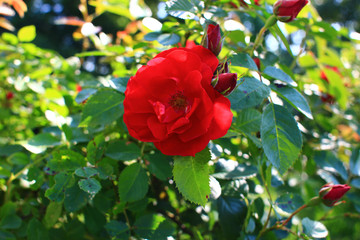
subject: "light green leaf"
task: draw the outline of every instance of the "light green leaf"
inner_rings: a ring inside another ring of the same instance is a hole
[[[86,163],[86,161],[84,157],[79,153],[68,149],[61,149],[61,150],[53,152],[53,158],[49,161],[47,165],[51,170],[56,171],[68,171],[75,170],[78,168],[85,167]]]
[[[165,34],[161,34],[157,39],[157,41],[163,45],[173,45],[179,43],[181,39],[179,35],[172,33],[163,33]]]
[[[313,117],[309,106],[306,100],[302,94],[295,89],[291,87],[285,86],[279,86],[271,85],[272,90],[279,94],[278,95],[289,103],[296,109],[302,113],[307,117],[310,119],[313,119]]]
[[[172,1],[167,1],[166,4],[166,11],[172,16],[184,19],[191,19],[195,17],[194,13],[196,12],[196,8],[192,1],[186,0],[174,0]]]
[[[317,221],[313,221],[306,217],[302,221],[303,229],[305,234],[313,238],[326,238],[328,234],[328,230],[326,228],[322,223]]]
[[[301,149],[302,145],[302,137],[299,129],[296,122],[293,117],[285,108],[281,106],[275,105],[271,103],[265,109],[263,113],[261,127],[261,138],[265,154],[271,163],[279,170],[280,174],[284,174],[288,169],[297,159]]]
[[[263,74],[267,75],[277,80],[279,80],[285,83],[287,83],[292,86],[296,87],[297,85],[297,84],[290,76],[280,69],[276,68],[277,67],[267,66],[263,72]]]
[[[146,172],[139,163],[135,163],[128,166],[121,172],[118,185],[120,200],[130,202],[136,201],[144,198],[148,190],[148,182],[149,180]]]
[[[43,220],[44,222],[45,227],[49,229],[50,228],[57,222],[61,214],[62,210],[62,203],[53,202],[49,202],[51,203],[47,206],[45,215]]]
[[[30,42],[34,40],[36,36],[36,29],[34,25],[30,25],[22,28],[18,31],[18,38],[20,42]]]
[[[93,196],[97,194],[101,189],[101,185],[99,181],[93,178],[88,178],[90,179],[83,179],[79,180],[78,184],[80,188],[81,189],[89,194]]]
[[[250,69],[251,70],[259,71],[258,70],[258,68],[254,61],[248,54],[244,53],[240,53],[233,55],[231,58],[231,64],[234,66],[238,66]]]
[[[81,120],[80,127],[88,127],[86,126],[95,127],[101,125],[106,125],[111,123],[119,118],[123,113],[123,108],[122,103],[124,99],[124,96],[116,91],[106,89],[99,91],[92,96],[86,103],[83,110]]]
[[[210,194],[209,177],[209,171],[208,162],[210,159],[210,153],[208,148],[205,148],[204,150],[196,154],[195,157],[190,156],[184,157],[174,157],[174,163],[173,174],[176,185],[182,195],[188,200],[200,205],[204,206],[207,202],[207,198]]]
[[[270,88],[255,78],[247,77],[245,77],[243,81],[234,92],[231,93],[228,98],[230,99],[232,109],[237,110],[253,107],[261,103],[265,98],[269,96],[270,92]]]
[[[349,94],[349,92],[344,85],[344,81],[340,75],[334,71],[330,69],[325,68],[324,71],[326,75],[329,82],[329,93],[334,96],[338,102],[340,107],[345,110],[347,106]]]

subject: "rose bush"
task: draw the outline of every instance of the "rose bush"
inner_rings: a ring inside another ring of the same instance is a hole
[[[233,115],[230,109],[230,101],[214,89],[211,84],[212,77],[218,65],[218,60],[212,52],[201,46],[196,46],[192,48],[173,48],[162,52],[137,71],[136,75],[130,78],[125,94],[124,107],[124,121],[128,128],[130,135],[139,140],[146,142],[153,142],[160,151],[167,155],[193,156],[205,148],[210,140],[219,138],[225,135],[230,127]]]

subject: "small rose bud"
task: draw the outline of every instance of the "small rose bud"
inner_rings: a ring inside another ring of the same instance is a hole
[[[254,0],[254,4],[258,6],[260,6],[260,2],[259,4],[260,0]]]
[[[218,56],[219,52],[220,53],[222,46],[222,42],[220,28],[218,24],[216,25],[210,24],[207,26],[206,35],[202,45],[206,48],[213,52],[215,56]]]
[[[254,61],[258,68],[258,70],[260,70],[261,64],[260,59],[258,58],[253,58],[253,62]]]
[[[237,79],[237,74],[235,73],[221,73],[221,75],[220,73],[215,81],[216,81],[214,88],[216,90],[225,96],[229,95],[235,88],[236,87]]]
[[[289,22],[295,19],[298,14],[302,9],[308,2],[308,0],[279,0],[274,4],[273,8],[273,12],[275,16],[276,14],[277,19],[283,22]]]
[[[217,75],[223,73],[229,73],[229,65],[228,61],[227,61],[220,63],[217,68],[215,72],[216,74]]]
[[[325,205],[330,207],[335,205],[345,194],[345,193],[351,189],[351,187],[346,184],[343,185],[339,184],[335,185],[331,183],[325,185],[320,189],[319,194],[319,195]]]
[[[82,89],[81,85],[77,84],[76,85],[76,92],[80,92]]]
[[[12,92],[7,92],[6,97],[7,100],[11,100],[14,96],[14,93]]]

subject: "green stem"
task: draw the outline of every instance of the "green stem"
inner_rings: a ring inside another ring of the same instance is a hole
[[[258,34],[255,40],[254,44],[250,53],[251,58],[252,57],[254,53],[254,52],[260,43],[261,43],[263,36],[267,29],[274,25],[277,21],[277,20],[276,16],[272,15],[271,17],[266,20],[265,24],[261,29]]]

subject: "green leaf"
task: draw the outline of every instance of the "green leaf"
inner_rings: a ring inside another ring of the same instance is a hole
[[[231,105],[232,109],[237,110],[244,109],[256,106],[260,104],[265,98],[269,96],[270,92],[270,88],[269,87],[258,80],[254,78],[249,77],[245,77],[243,83],[239,85],[237,89],[229,95],[229,100],[231,101]]]
[[[153,239],[153,235],[160,224],[162,222],[166,219],[165,218],[159,215],[155,214],[150,214],[139,217],[135,222],[134,225],[135,232],[139,237],[147,239]]]
[[[132,143],[127,143],[123,140],[120,140],[110,143],[108,147],[105,154],[106,156],[116,160],[126,161],[136,159],[140,157],[141,151],[139,147],[136,144]]]
[[[106,125],[111,123],[119,118],[123,113],[123,108],[122,103],[124,99],[123,95],[113,90],[104,90],[99,91],[92,96],[86,103],[83,110],[79,127],[88,127],[86,126],[95,127],[101,125]]]
[[[79,187],[84,191],[93,196],[97,194],[101,189],[101,185],[99,181],[93,178],[88,178],[90,179],[81,179],[78,183]]]
[[[105,228],[111,237],[115,237],[117,239],[129,239],[130,235],[130,231],[128,227],[125,223],[119,221],[113,220],[112,220],[106,224],[105,227]]]
[[[238,66],[250,69],[251,70],[259,71],[258,70],[258,68],[255,62],[254,61],[248,54],[244,53],[239,53],[232,56],[230,61],[233,66]]]
[[[53,72],[53,68],[51,67],[43,67],[41,68],[36,70],[30,73],[29,76],[30,78],[37,79],[42,78],[49,75]]]
[[[79,168],[75,170],[75,174],[80,177],[87,178],[89,178],[94,176],[99,173],[98,172],[96,168],[86,167],[82,167],[84,168]]]
[[[322,223],[317,221],[313,221],[306,217],[303,219],[302,220],[303,230],[305,234],[313,238],[326,238],[328,234],[328,232],[326,228]]]
[[[223,172],[212,174],[213,177],[220,179],[242,179],[255,177],[258,171],[257,167],[251,165],[239,164],[235,169],[229,172]]]
[[[24,154],[26,153],[21,152],[17,152],[13,154],[6,160],[11,164],[18,165],[24,165],[28,164],[30,160],[29,159],[28,155]]]
[[[105,148],[106,144],[104,135],[102,134],[101,134],[97,136],[92,140],[88,143],[87,148],[87,160],[93,165],[94,165],[99,161],[100,161],[103,156],[105,152]]]
[[[16,215],[16,204],[11,202],[7,202],[1,207],[0,214],[0,228],[3,229],[18,229],[21,225],[22,221],[21,218]]]
[[[105,215],[96,208],[89,205],[85,208],[84,214],[85,220],[85,224],[87,228],[92,235],[96,235],[101,231],[102,231],[106,223],[106,220]]]
[[[27,227],[27,240],[46,240],[50,239],[49,236],[48,230],[46,229],[42,223],[35,218],[34,218],[32,219],[31,219]]]
[[[357,175],[355,176],[360,176],[360,148],[355,148],[352,152],[350,160],[350,167],[349,167],[352,174]]]
[[[209,178],[209,171],[208,162],[210,159],[210,153],[208,148],[205,148],[204,150],[196,154],[195,157],[190,156],[184,157],[174,157],[174,163],[173,174],[176,185],[182,195],[188,200],[200,205],[204,206],[210,193]]]
[[[20,42],[30,42],[34,40],[36,36],[36,29],[34,25],[30,25],[22,28],[18,31],[18,38]]]
[[[225,239],[235,239],[239,236],[247,214],[248,209],[246,204],[243,200],[236,198],[225,197],[221,197],[217,199],[217,207],[219,215],[219,222],[225,237]]]
[[[56,223],[61,215],[62,211],[62,203],[53,202],[49,202],[51,203],[47,206],[45,215],[43,220],[44,222],[45,227],[49,229],[50,228]]]
[[[0,240],[17,240],[17,239],[14,234],[11,233],[7,231],[1,230],[0,231]]]
[[[165,34],[161,34],[157,39],[157,40],[160,44],[164,45],[164,46],[177,44],[181,39],[179,35],[172,33],[163,33]]]
[[[296,87],[297,85],[297,84],[290,76],[280,69],[276,68],[277,67],[267,66],[263,72],[263,74],[264,74],[273,78],[277,80],[279,80],[292,86]]]
[[[348,178],[348,173],[343,162],[339,159],[337,158],[333,152],[329,151],[316,151],[313,158],[318,166],[322,169],[326,170],[326,171],[338,174],[346,181]]]
[[[176,229],[174,225],[174,223],[169,220],[165,219],[166,220],[162,221],[155,231],[153,235],[153,239],[157,239],[161,240],[164,239],[169,239],[168,237],[173,235]]]
[[[324,71],[326,75],[329,82],[329,93],[334,96],[339,104],[340,107],[345,110],[347,106],[349,94],[349,92],[345,86],[344,85],[344,81],[342,77],[337,73],[334,71],[330,69],[325,68],[323,71]]]
[[[261,143],[259,139],[255,135],[260,131],[261,121],[261,113],[257,110],[252,108],[248,108],[239,112],[235,124],[236,129],[238,129],[254,142],[256,146],[261,147]]]
[[[84,52],[75,54],[76,57],[81,57],[98,56],[114,56],[117,54],[113,52],[103,51],[87,51],[89,52]]]
[[[135,163],[126,167],[121,173],[119,177],[119,181],[118,186],[120,200],[128,202],[136,201],[144,198],[148,190],[148,182],[149,180],[146,172],[139,163]]]
[[[172,176],[172,169],[170,165],[171,158],[163,154],[155,153],[157,154],[150,155],[146,155],[145,158],[149,161],[149,165],[147,167],[150,172],[159,179],[163,181],[165,181]]]
[[[53,158],[49,161],[47,165],[51,170],[56,171],[73,171],[79,168],[87,166],[86,165],[86,161],[84,157],[81,154],[68,149],[60,149],[62,150],[54,151],[52,155]]]
[[[55,178],[55,184],[50,188],[46,190],[45,195],[48,198],[53,201],[57,202],[61,202],[64,198],[65,195],[64,194],[66,188],[70,187],[73,183],[73,179],[72,175],[63,173],[58,173],[60,174],[55,175],[54,180]]]
[[[163,33],[159,32],[151,32],[149,33],[144,36],[144,40],[147,41],[154,41],[158,39],[158,37]]]
[[[280,38],[285,46],[288,52],[293,59],[294,57],[294,56],[291,50],[290,45],[287,39],[280,29],[278,25],[274,25],[273,28],[270,29],[271,33],[273,34],[275,38],[280,37]]]
[[[89,194],[88,194],[79,188],[77,184],[75,184],[71,187],[66,189],[65,193],[64,206],[67,212],[75,212],[79,210],[84,207],[87,203],[89,198]]]
[[[192,1],[186,0],[175,0],[171,1],[167,1],[166,4],[166,11],[172,16],[184,19],[191,19],[195,17],[194,12],[195,14],[196,10],[195,6]]]
[[[49,133],[41,133],[33,137],[22,143],[22,146],[26,148],[29,151],[33,153],[38,154],[44,152],[48,147],[52,147],[60,144],[60,140]]]
[[[299,129],[296,122],[293,117],[285,108],[281,106],[275,105],[271,103],[265,109],[263,113],[261,127],[261,138],[265,154],[270,162],[278,169],[281,175],[285,173],[288,169],[294,163],[298,157],[302,146],[302,137]]]
[[[278,93],[280,97],[287,101],[289,103],[296,109],[302,113],[307,117],[310,119],[313,119],[313,117],[309,106],[306,100],[302,94],[295,89],[291,87],[285,86],[281,86],[271,85],[272,90],[273,90]]]
[[[299,194],[288,193],[283,195],[276,199],[275,204],[276,205],[282,210],[288,213],[293,213],[293,212],[304,204],[304,202]]]

